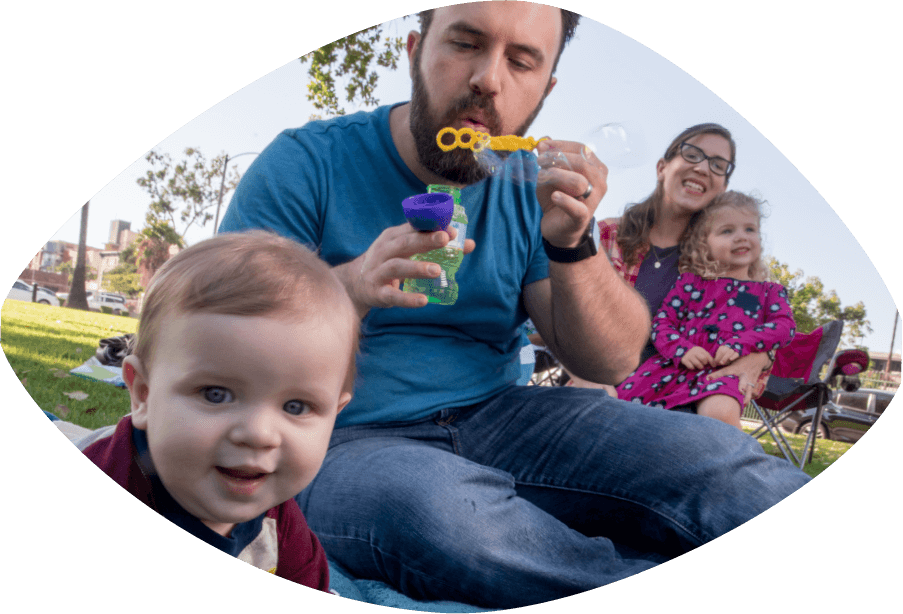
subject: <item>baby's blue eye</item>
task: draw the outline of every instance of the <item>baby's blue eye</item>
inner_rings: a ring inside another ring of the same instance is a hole
[[[211,386],[213,387],[205,387],[202,391],[205,400],[214,404],[219,404],[234,401],[234,396],[232,392],[226,388]]]
[[[305,402],[298,400],[290,400],[284,404],[283,409],[285,411],[291,415],[299,415],[306,413],[310,411],[310,407]]]

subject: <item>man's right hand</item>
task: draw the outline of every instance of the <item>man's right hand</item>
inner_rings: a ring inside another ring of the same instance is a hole
[[[428,252],[445,246],[457,235],[456,229],[449,227],[447,231],[421,232],[406,223],[401,225],[388,228],[381,233],[364,254],[348,263],[335,267],[334,271],[343,283],[357,310],[362,319],[372,307],[421,307],[427,304],[427,298],[424,294],[403,292],[399,287],[405,278],[434,278],[439,276],[440,268],[436,263],[414,261],[409,258],[415,254]],[[468,254],[475,249],[475,241],[466,239],[463,253]]]

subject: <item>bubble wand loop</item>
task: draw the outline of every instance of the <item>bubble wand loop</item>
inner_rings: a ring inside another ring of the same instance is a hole
[[[437,144],[443,151],[450,151],[457,148],[471,149],[476,152],[483,150],[488,145],[491,150],[514,151],[521,149],[532,150],[543,140],[548,140],[548,136],[538,140],[533,137],[521,137],[514,135],[493,136],[467,127],[457,130],[451,127],[446,127],[439,131],[436,138]],[[451,144],[443,144],[443,138],[448,133],[455,137]]]

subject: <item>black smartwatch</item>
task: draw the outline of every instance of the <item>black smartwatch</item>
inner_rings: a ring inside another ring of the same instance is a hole
[[[600,240],[599,235],[599,227],[594,217],[592,217],[580,243],[576,247],[570,248],[562,248],[551,245],[543,236],[542,242],[546,253],[550,261],[562,263],[574,263],[596,255],[598,252]]]

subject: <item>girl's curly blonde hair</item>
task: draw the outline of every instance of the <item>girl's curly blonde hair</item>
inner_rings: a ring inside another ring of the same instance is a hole
[[[736,191],[728,191],[718,196],[701,212],[699,217],[682,240],[680,250],[681,254],[678,266],[679,273],[689,272],[708,279],[720,276],[723,272],[721,265],[713,258],[707,242],[707,238],[712,228],[714,217],[716,212],[727,207],[733,207],[754,212],[761,225],[764,201]],[[768,270],[760,254],[759,259],[750,265],[749,275],[752,281],[765,281],[768,277]]]

